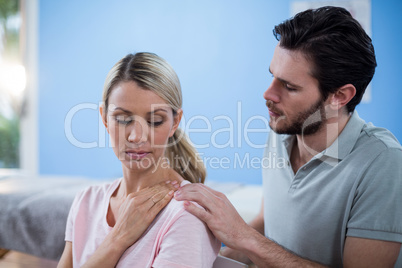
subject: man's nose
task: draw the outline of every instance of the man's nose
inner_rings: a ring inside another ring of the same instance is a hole
[[[275,103],[281,102],[280,101],[280,88],[281,84],[280,81],[275,78],[273,78],[273,80],[270,85],[264,93],[263,96],[265,100],[274,102]]]

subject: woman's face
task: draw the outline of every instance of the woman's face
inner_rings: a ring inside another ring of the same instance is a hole
[[[168,140],[174,133],[177,128],[181,118],[182,112],[180,108],[174,116],[173,110],[163,99],[150,90],[146,90],[138,86],[135,81],[120,83],[113,88],[109,97],[108,111],[101,111],[103,120],[111,139],[113,149],[116,155],[123,164],[130,169],[140,170],[144,170],[157,167],[167,163],[163,159]]]

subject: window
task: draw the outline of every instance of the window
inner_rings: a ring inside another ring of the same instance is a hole
[[[20,34],[21,18],[19,10],[19,0],[0,0],[0,22],[1,26],[0,33],[1,40],[0,45],[0,168],[18,168],[20,165],[19,149],[20,131],[19,123],[21,111],[21,102],[25,85],[25,69],[22,64],[20,49]]]
[[[33,174],[37,174],[38,165],[37,104],[37,54],[38,0],[0,0],[0,168],[15,168],[22,169],[28,173]]]

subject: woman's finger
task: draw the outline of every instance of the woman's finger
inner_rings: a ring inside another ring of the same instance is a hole
[[[135,193],[131,193],[128,197],[131,198],[135,198],[137,204],[141,204],[148,201],[151,197],[156,196],[152,199],[156,202],[157,202],[168,192],[172,190],[175,191],[179,188],[179,184],[175,181],[164,181],[162,182],[157,184],[150,187],[145,188]]]
[[[170,192],[171,192],[171,196],[173,196],[174,192],[180,187],[177,181],[166,181],[168,182],[163,182],[151,187],[146,191],[140,195],[135,197],[138,199],[137,202],[139,204],[147,203],[148,205],[147,206],[149,210],[152,207],[157,203],[164,199],[165,196]],[[164,207],[166,204],[162,206]]]
[[[155,203],[156,203],[163,199],[166,195],[168,193],[171,191],[175,192],[173,190],[165,189],[164,189],[160,191],[152,196],[151,195],[151,200]]]
[[[154,202],[154,204],[150,209],[149,211],[151,215],[154,215],[154,217],[168,204],[173,197],[174,193],[174,191],[172,190],[168,192],[157,202]]]

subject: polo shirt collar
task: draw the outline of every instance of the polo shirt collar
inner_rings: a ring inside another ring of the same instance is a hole
[[[351,116],[345,127],[336,140],[327,149],[312,158],[318,159],[325,156],[340,160],[344,159],[352,150],[355,145],[363,127],[366,124],[364,120],[361,119],[356,111],[354,111]],[[294,135],[283,135],[283,139],[284,145],[289,156],[290,156],[292,147],[295,137]]]
[[[295,135],[288,135],[286,134],[282,136],[283,142],[288,155],[288,158],[290,158],[291,151],[294,143],[295,137],[296,139]]]
[[[361,119],[355,110],[347,123],[345,127],[338,137],[331,146],[322,152],[322,154],[336,159],[342,160],[351,152],[355,145],[360,135],[362,129],[365,124],[365,121]]]

